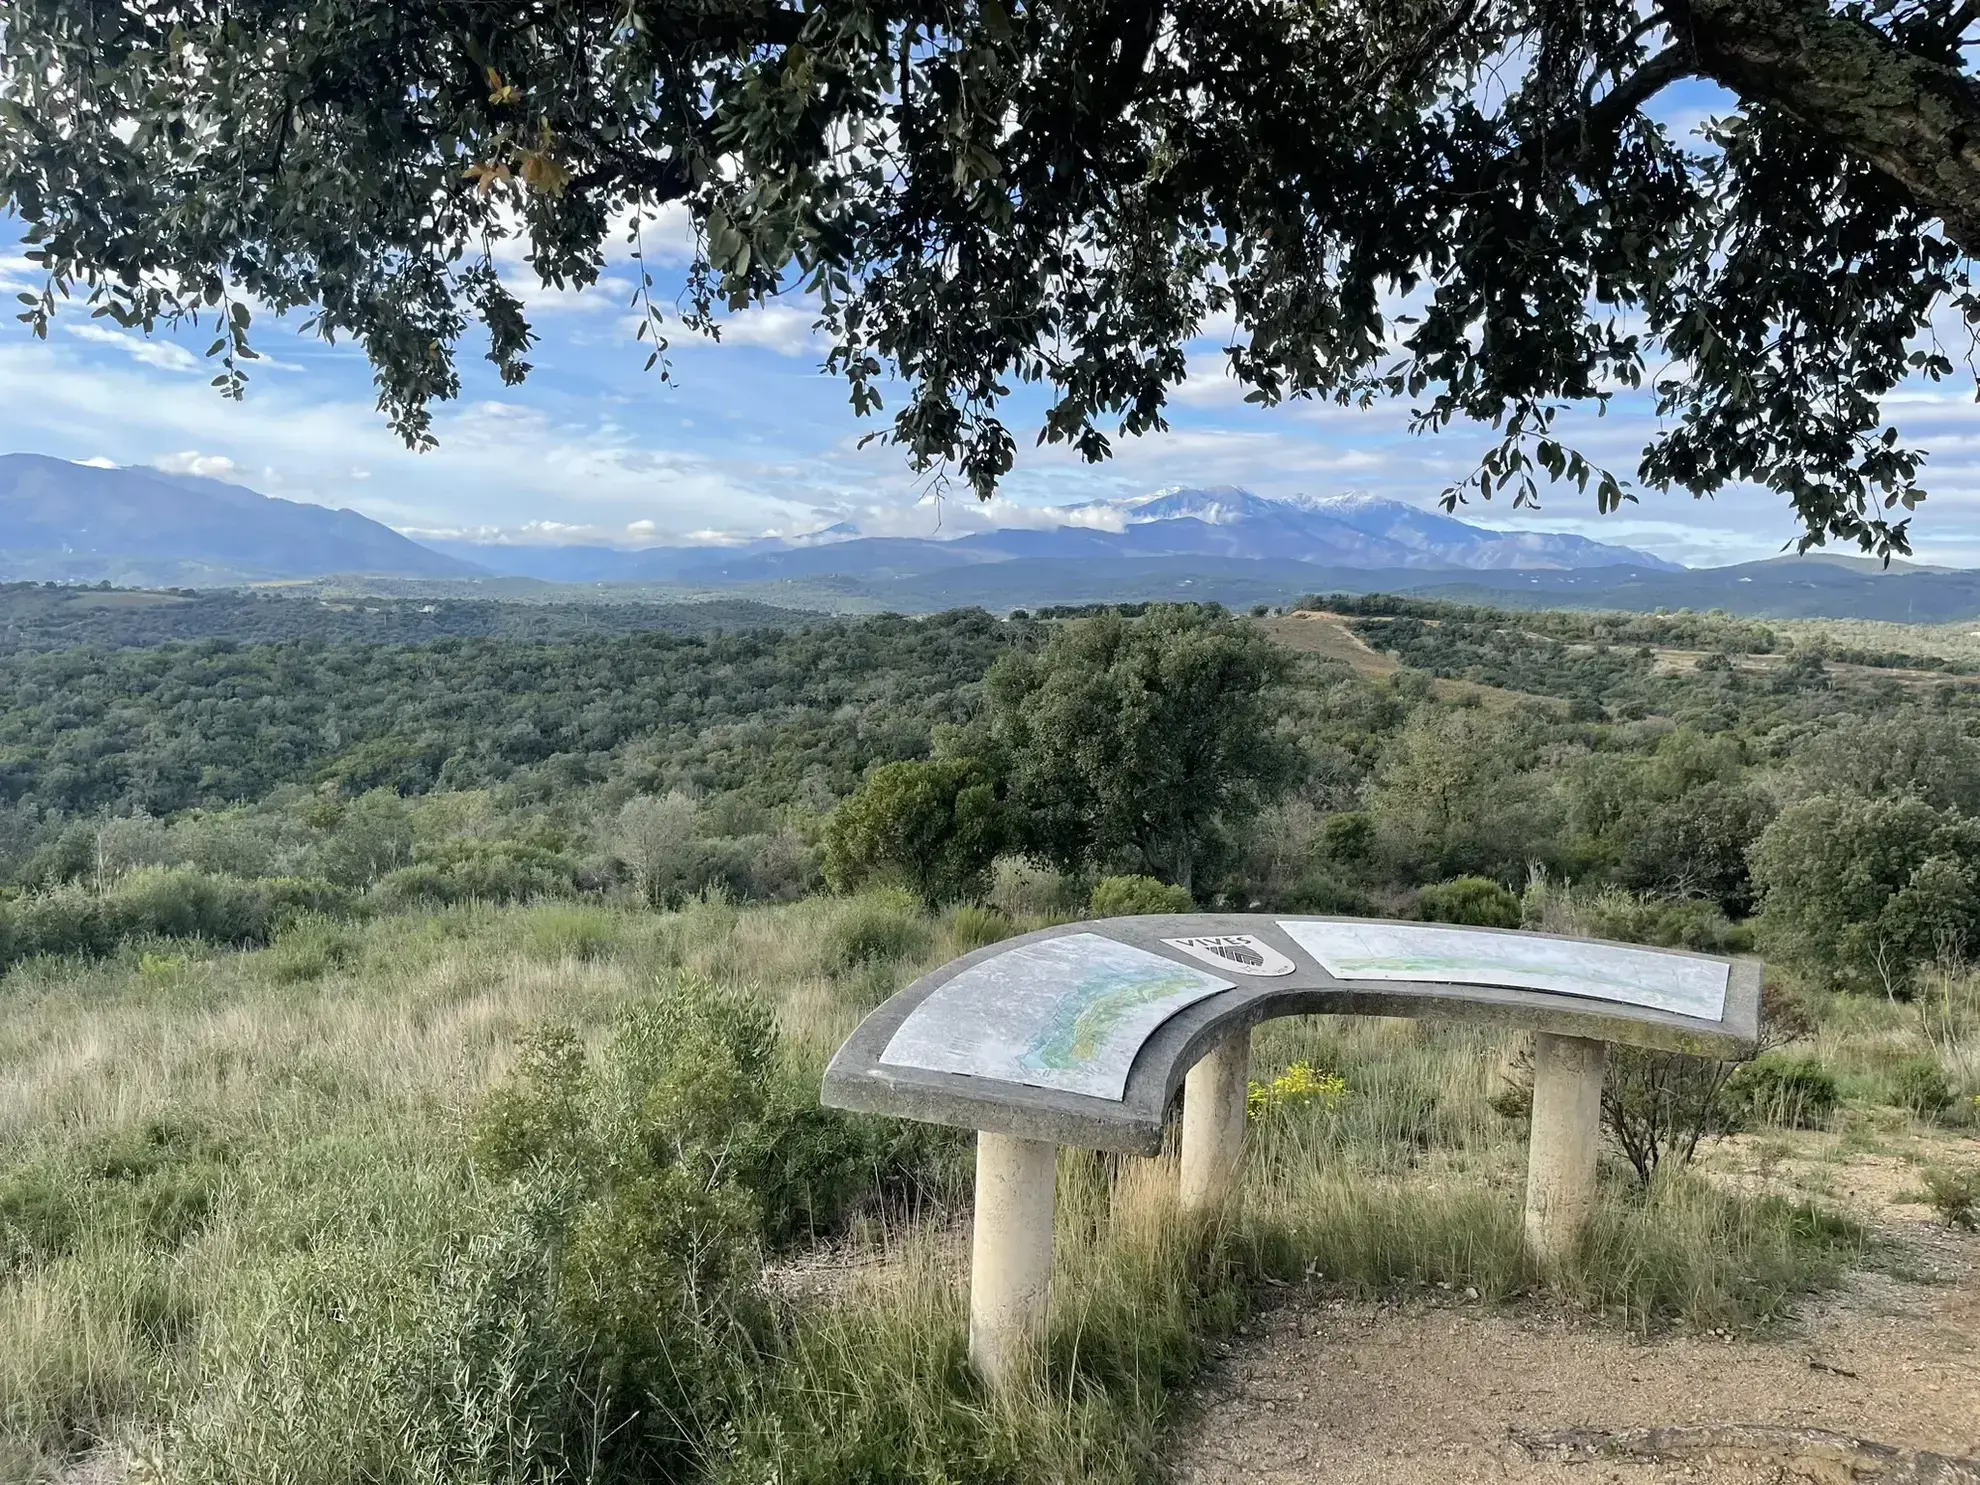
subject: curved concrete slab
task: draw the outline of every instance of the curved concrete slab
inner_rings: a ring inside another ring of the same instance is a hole
[[[1760,962],[1535,933],[1296,914],[1188,914],[1132,917],[1062,925],[995,944],[956,959],[893,996],[864,1020],[830,1063],[821,1093],[824,1104],[1083,1147],[1154,1154],[1170,1100],[1191,1066],[1229,1034],[1279,1016],[1319,1013],[1448,1018],[1723,1058],[1751,1056],[1758,1033]]]

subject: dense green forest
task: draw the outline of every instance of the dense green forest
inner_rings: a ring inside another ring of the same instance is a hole
[[[268,617],[295,600],[196,596],[183,601],[244,632],[171,640],[136,595],[9,589],[14,639],[0,659],[0,876],[11,899],[8,955],[102,949],[132,932],[191,930],[251,942],[298,912],[366,913],[391,905],[582,894],[777,899],[882,875],[906,879],[932,901],[990,892],[994,868],[1048,875],[1068,903],[1107,873],[1143,873],[1208,903],[1510,919],[1533,882],[1610,895],[1618,935],[1723,946],[1771,924],[1778,954],[1820,962],[1824,978],[1901,993],[1914,966],[1974,941],[1980,766],[1975,684],[1957,659],[1814,644],[1724,615],[1517,614],[1382,598],[1315,600],[1285,615],[1169,607],[838,619],[726,632],[715,616],[637,628],[630,609],[458,605],[485,633],[394,644],[342,629],[270,639]],[[85,644],[54,647],[58,616],[84,601],[126,623]]]
[[[403,596],[316,590],[317,584],[258,590],[142,590],[21,582],[0,584],[0,653],[91,646],[114,648],[211,639],[248,644],[316,639],[326,643],[424,644],[449,637],[544,641],[586,635],[656,632],[678,635],[704,635],[805,622],[807,613],[741,599],[683,603],[624,601],[522,602],[452,596]]]

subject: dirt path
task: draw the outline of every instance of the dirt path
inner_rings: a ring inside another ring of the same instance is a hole
[[[1764,1341],[1689,1335],[1644,1342],[1542,1311],[1487,1311],[1446,1294],[1381,1306],[1343,1300],[1314,1289],[1286,1289],[1202,1378],[1176,1432],[1175,1477],[1180,1485],[1468,1485],[1472,1482],[1720,1482],[1724,1485],[1852,1477],[1772,1464],[1653,1463],[1614,1459],[1574,1463],[1518,1441],[1562,1429],[1753,1423],[1820,1428],[1949,1456],[1980,1456],[1980,1237],[1928,1226],[1921,1208],[1895,1217],[1887,1207],[1879,1224],[1923,1283],[1867,1272],[1809,1311],[1788,1336]]]

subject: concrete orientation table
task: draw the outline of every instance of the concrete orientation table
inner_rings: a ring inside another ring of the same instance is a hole
[[[997,943],[954,960],[895,995],[864,1019],[828,1066],[821,1097],[826,1105],[978,1130],[971,1288],[970,1358],[993,1385],[1008,1377],[1044,1323],[1051,1268],[1056,1146],[1157,1154],[1176,1087],[1183,1086],[1180,1201],[1192,1213],[1215,1209],[1232,1191],[1245,1128],[1251,1027],[1278,1016],[1320,1013],[1449,1018],[1533,1031],[1534,1090],[1525,1214],[1529,1242],[1544,1263],[1570,1248],[1593,1203],[1607,1044],[1620,1043],[1719,1058],[1749,1057],[1757,1040],[1760,963],[1536,933],[1419,923],[1280,914],[1185,914],[1119,918],[1063,925]]]

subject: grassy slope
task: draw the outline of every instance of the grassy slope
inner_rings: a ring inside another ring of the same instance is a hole
[[[164,945],[98,967],[28,964],[7,977],[0,1043],[0,1446],[0,1478],[35,1478],[105,1442],[152,1455],[166,1480],[492,1479],[500,1471],[426,1456],[411,1425],[463,1402],[393,1394],[392,1347],[429,1344],[461,1295],[500,1287],[501,1203],[463,1159],[465,1123],[528,1027],[553,1017],[600,1036],[616,1013],[682,972],[752,988],[774,1005],[787,1055],[812,1076],[864,1009],[969,941],[893,901],[818,899],[767,910],[705,905],[665,916],[565,905],[383,919],[331,942],[302,935],[258,954],[187,957]],[[867,1220],[851,1236],[852,1276],[785,1307],[782,1345],[707,1478],[1134,1481],[1151,1475],[1169,1391],[1243,1307],[1246,1276],[1313,1273],[1366,1292],[1413,1280],[1477,1287],[1489,1301],[1539,1282],[1519,1249],[1518,1205],[1524,1131],[1487,1106],[1508,1047],[1468,1029],[1315,1018],[1274,1024],[1258,1038],[1259,1075],[1305,1060],[1346,1080],[1338,1099],[1281,1103],[1259,1120],[1242,1224],[1196,1233],[1175,1222],[1160,1164],[1063,1157],[1061,1270],[1051,1365],[1032,1391],[1004,1409],[985,1409],[961,1365],[963,1285],[956,1191],[911,1222]],[[1857,1248],[1851,1231],[1778,1204],[1741,1204],[1696,1181],[1674,1181],[1643,1202],[1619,1188],[1584,1264],[1562,1278],[1566,1300],[1640,1324],[1763,1323],[1803,1287],[1829,1282]],[[333,1365],[296,1335],[311,1326],[371,1339]]]

